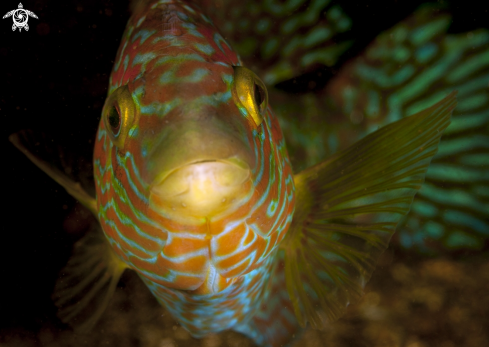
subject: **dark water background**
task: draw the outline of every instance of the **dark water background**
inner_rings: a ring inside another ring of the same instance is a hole
[[[12,18],[0,20],[0,83],[1,87],[0,102],[2,154],[2,199],[3,203],[0,246],[0,346],[205,346],[248,346],[251,342],[236,334],[228,333],[195,341],[167,315],[133,274],[124,275],[114,300],[98,327],[88,336],[77,336],[57,319],[54,306],[50,298],[58,273],[69,257],[73,243],[84,234],[77,203],[58,185],[33,165],[7,141],[8,135],[27,128],[53,134],[57,141],[76,151],[90,155],[92,142],[106,94],[109,74],[129,14],[126,1],[76,1],[32,0],[23,2],[24,8],[34,12],[40,19],[29,18],[29,32],[11,31]],[[382,259],[361,303],[352,307],[344,318],[322,333],[308,331],[298,345],[323,346],[404,346],[413,347],[436,346],[489,346],[489,264],[486,253],[460,255],[456,258],[447,257],[430,259],[391,248]],[[352,33],[359,40],[348,55],[358,54],[377,34],[408,16],[422,1],[359,1],[341,5],[355,24]],[[463,32],[481,27],[489,27],[489,3],[475,0],[463,1],[447,1],[454,16],[450,32]],[[293,94],[309,83],[309,76],[304,76],[297,84],[282,83],[279,88]],[[16,1],[1,1],[0,12],[2,16],[19,5]],[[323,80],[316,83],[324,85],[327,81]]]

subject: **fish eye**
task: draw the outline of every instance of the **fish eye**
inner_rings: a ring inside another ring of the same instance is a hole
[[[114,135],[117,135],[120,129],[121,118],[119,112],[115,106],[112,106],[107,117],[108,117],[108,122]]]
[[[266,111],[268,103],[268,96],[266,88],[264,84],[258,76],[250,70],[241,66],[234,66],[234,79],[232,92],[235,102],[242,113],[244,115],[252,122],[255,127],[259,127],[263,121],[264,115]]]
[[[264,109],[264,105],[266,100],[266,97],[264,89],[259,85],[255,83],[254,94],[255,101],[259,108],[261,113],[263,113]]]
[[[102,115],[103,115],[103,120],[108,134],[112,141],[117,147],[122,148],[126,139],[130,129],[135,125],[136,109],[132,96],[126,84],[118,88],[110,94],[105,103]]]

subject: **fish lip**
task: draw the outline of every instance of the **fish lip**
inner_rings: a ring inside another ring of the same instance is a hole
[[[249,165],[235,157],[223,159],[203,159],[193,160],[160,174],[152,186],[150,191],[149,202],[153,209],[167,218],[184,223],[202,223],[205,218],[210,219],[236,209],[242,202],[242,197],[248,196],[251,188],[250,182],[252,175]]]
[[[198,164],[205,163],[214,162],[218,162],[226,164],[235,165],[248,170],[251,172],[250,166],[244,161],[236,157],[233,157],[225,159],[203,159],[195,160],[185,163],[170,170],[164,172],[157,176],[149,188],[151,189],[163,183],[165,179],[175,172],[185,167]],[[251,179],[251,175],[247,178]]]

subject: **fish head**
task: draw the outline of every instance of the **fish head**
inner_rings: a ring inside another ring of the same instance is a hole
[[[145,29],[133,30],[117,59],[126,63],[116,64],[111,77],[111,87],[103,109],[95,147],[94,161],[99,217],[104,231],[117,254],[139,273],[164,286],[204,294],[222,291],[242,276],[261,266],[274,251],[285,234],[292,217],[294,197],[292,173],[279,123],[268,103],[267,89],[258,76],[241,64],[238,57],[224,40],[208,23],[190,20],[192,13],[188,8],[175,8],[176,17],[173,28],[180,36],[157,33],[132,47],[133,37]]]
[[[146,159],[142,172],[143,178],[150,186],[149,202],[151,206],[162,215],[182,224],[200,224],[206,220],[212,220],[238,209],[252,192],[258,164],[255,147],[254,139],[264,128],[250,116],[250,112],[262,121],[266,102],[266,89],[259,79],[241,82],[256,83],[264,95],[262,109],[257,108],[254,99],[250,102],[253,107],[243,115],[234,102],[237,87],[235,77],[242,70],[251,75],[251,71],[241,67],[224,66],[207,62],[172,64],[169,69],[165,66],[159,77],[151,76],[144,83],[145,96],[143,104],[151,106],[142,109],[139,125],[142,135],[134,144]],[[161,74],[165,74],[172,69],[177,77],[172,78],[173,82],[161,89]]]

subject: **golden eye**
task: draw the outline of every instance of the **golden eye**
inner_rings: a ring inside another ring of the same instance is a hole
[[[250,70],[241,66],[234,66],[234,79],[233,90],[232,90],[234,99],[240,109],[244,115],[251,118],[255,126],[258,127],[262,123],[268,104],[268,96],[266,88],[264,84],[259,77]]]
[[[120,87],[110,94],[105,103],[102,115],[105,123],[105,126],[110,137],[113,142],[117,147],[122,148],[129,131],[131,127],[135,124],[136,112],[136,108],[130,92],[127,85]]]

